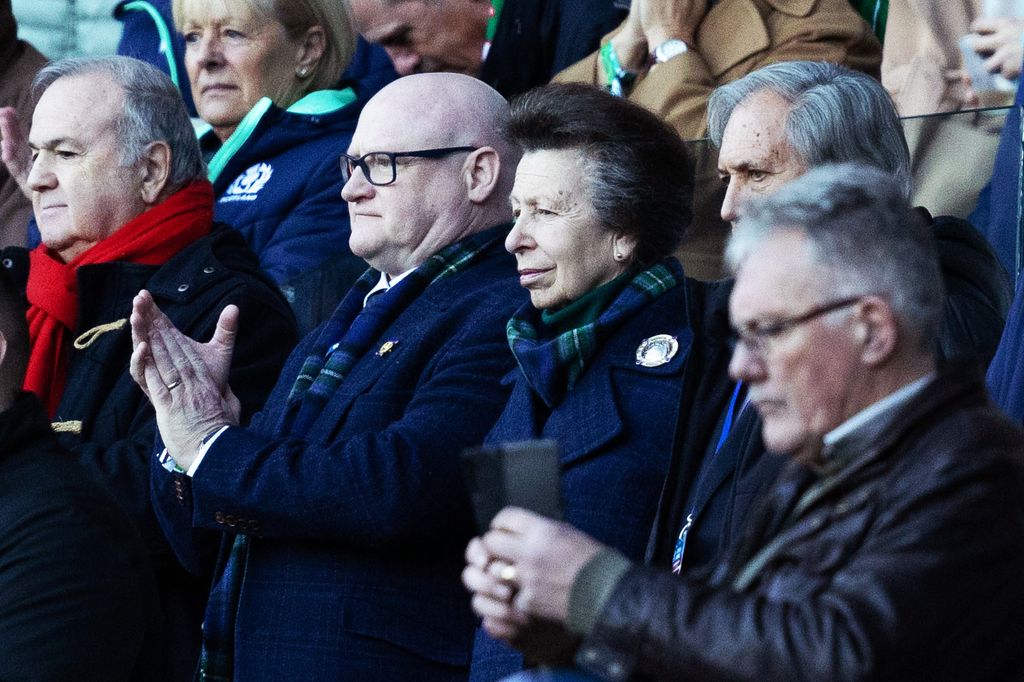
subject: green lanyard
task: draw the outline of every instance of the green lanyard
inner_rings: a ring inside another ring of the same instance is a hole
[[[501,13],[505,0],[491,0],[492,10],[492,15],[488,22],[486,32],[486,39],[488,43],[492,42],[494,38],[500,18]]]
[[[627,96],[628,92],[636,78],[636,74],[623,68],[610,41],[603,45],[600,51],[600,57],[607,79],[607,88],[613,95],[621,97]]]

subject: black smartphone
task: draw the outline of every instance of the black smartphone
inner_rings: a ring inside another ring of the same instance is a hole
[[[463,474],[471,497],[478,528],[481,533],[487,531],[494,516],[503,508],[510,505],[524,508],[553,519],[561,520],[561,510],[559,468],[559,448],[554,440],[532,440],[469,448],[461,453]]]

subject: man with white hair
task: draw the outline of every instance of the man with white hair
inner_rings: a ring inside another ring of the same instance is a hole
[[[751,200],[771,195],[805,173],[826,163],[859,163],[887,172],[886,182],[908,201],[912,193],[911,161],[902,126],[889,94],[875,79],[835,64],[812,62],[785,62],[767,66],[714,91],[708,103],[709,136],[718,150],[718,172],[726,188],[720,216],[735,227],[744,223],[743,207]],[[671,566],[675,571],[696,568],[713,561],[741,536],[756,502],[776,475],[784,460],[764,454],[759,417],[745,401],[745,383],[726,388],[712,380],[693,389],[701,405],[718,406],[719,420],[687,420],[680,423],[672,470],[660,502],[649,554],[654,565]],[[968,222],[949,216],[932,217],[924,208],[915,210],[928,225],[937,251],[944,290],[943,312],[935,349],[940,359],[970,358],[984,366],[993,355],[1006,315],[1011,293],[1008,279],[984,238]],[[728,353],[705,358],[703,375],[715,378],[725,371]]]
[[[990,403],[976,368],[937,365],[933,350],[942,315],[942,287],[932,238],[885,172],[842,164],[813,170],[768,198],[748,204],[726,254],[736,278],[728,313],[738,341],[729,372],[749,385],[750,401],[762,417],[765,446],[791,459],[741,543],[709,575],[675,575],[633,563],[571,527],[511,507],[498,514],[487,534],[469,544],[464,579],[487,631],[522,647],[538,661],[567,640],[552,634],[559,627],[583,640],[575,660],[602,679],[713,680],[804,679],[1017,679],[1024,668],[1021,640],[1024,587],[1017,578],[1024,569],[1024,434]]]
[[[156,420],[151,406],[130,376],[131,337],[128,322],[134,296],[141,287],[149,289],[177,326],[204,340],[214,332],[220,309],[231,303],[241,310],[239,343],[228,371],[246,419],[261,405],[296,338],[294,319],[282,295],[260,270],[258,261],[237,232],[213,222],[213,194],[188,115],[172,81],[149,64],[123,57],[64,59],[45,67],[33,84],[37,99],[29,139],[33,157],[27,179],[43,244],[30,252],[13,246],[0,253],[0,264],[27,296],[31,349],[23,387],[39,396],[63,442],[128,511],[147,544],[161,599],[168,658],[163,670],[168,680],[188,679],[199,652],[199,630],[209,578],[189,576],[175,558],[151,511],[149,479]]]
[[[352,226],[350,249],[371,265],[326,323],[306,337],[294,351],[264,409],[248,428],[240,428],[222,364],[230,352],[235,310],[222,314],[220,331],[209,344],[198,344],[175,331],[144,292],[137,298],[132,323],[137,342],[132,371],[155,405],[170,472],[154,466],[155,503],[165,529],[186,565],[202,566],[201,531],[222,531],[223,539],[205,623],[201,673],[207,679],[261,680],[320,679],[458,680],[466,677],[475,622],[459,580],[462,547],[472,532],[472,514],[460,474],[459,451],[481,442],[505,403],[508,390],[499,382],[514,366],[505,336],[505,323],[525,300],[512,258],[502,248],[511,215],[508,200],[518,154],[504,138],[510,110],[502,96],[479,80],[458,74],[420,74],[393,82],[367,103],[342,162]]]

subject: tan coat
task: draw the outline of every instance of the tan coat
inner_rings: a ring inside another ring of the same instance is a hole
[[[970,32],[970,23],[981,14],[981,0],[890,0],[884,41],[885,47],[882,69],[882,82],[892,95],[901,115],[908,116],[958,110],[961,106],[963,87],[960,79],[962,59],[958,44],[960,38]]]
[[[719,0],[708,12],[697,31],[695,49],[655,66],[637,80],[628,98],[660,115],[677,129],[684,139],[698,138],[706,133],[705,111],[707,97],[714,88],[742,77],[758,68],[774,62],[800,60],[833,61],[878,77],[882,49],[868,26],[846,0]],[[558,74],[554,80],[605,84],[606,80],[596,52]]]

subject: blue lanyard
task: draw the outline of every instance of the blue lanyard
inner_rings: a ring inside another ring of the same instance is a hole
[[[740,393],[744,385],[742,382],[737,382],[728,407],[720,436],[715,448],[715,454],[720,450],[727,438],[731,430]]]
[[[680,574],[687,536],[693,524],[693,517],[696,511],[694,506],[690,511],[676,541],[672,559],[672,573]],[[715,448],[714,455],[718,452],[725,442],[731,430],[736,412],[736,408],[743,385],[742,381],[737,383],[730,400],[723,423],[720,436]]]

